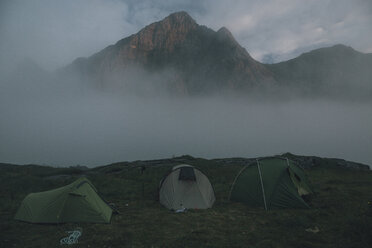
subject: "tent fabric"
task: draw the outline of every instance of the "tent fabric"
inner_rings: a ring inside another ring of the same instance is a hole
[[[290,171],[289,172],[292,180],[297,187],[300,195],[302,196],[303,195],[311,194],[313,193],[309,185],[311,185],[310,184],[306,175],[302,168],[301,168],[297,166],[292,166]]]
[[[214,190],[208,178],[199,170],[189,165],[180,165],[173,167],[171,171],[163,178],[160,184],[159,195],[159,202],[167,208],[172,210],[176,210],[184,208],[191,209],[204,209],[211,208],[215,200]],[[187,169],[183,172],[188,174],[186,175],[190,177],[190,169],[194,175],[195,180],[184,180],[181,175],[182,169]]]
[[[230,194],[230,200],[240,202],[242,202],[254,207],[265,207],[266,209],[279,208],[309,208],[308,204],[302,199],[301,195],[309,194],[312,193],[304,171],[296,165],[295,165],[293,161],[277,157],[272,157],[259,160],[243,168],[237,176],[232,186]]]
[[[16,214],[14,219],[32,223],[63,223],[72,222],[109,223],[112,215],[112,210],[99,196],[93,185],[87,178],[83,177],[66,186],[48,191],[36,193],[32,193],[26,196]]]

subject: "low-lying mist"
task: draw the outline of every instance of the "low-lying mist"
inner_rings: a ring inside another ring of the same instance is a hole
[[[370,103],[294,99],[285,101],[271,101],[262,97],[258,100],[230,97],[173,97],[157,96],[139,97],[102,92],[71,86],[71,82],[49,84],[41,82],[30,82],[26,84],[3,84],[0,95],[0,111],[1,115],[0,130],[0,162],[23,164],[35,163],[60,166],[81,165],[94,166],[108,164],[113,162],[164,158],[187,154],[197,157],[211,158],[234,157],[251,157],[272,155],[288,152],[298,154],[340,158],[372,165],[372,107]]]

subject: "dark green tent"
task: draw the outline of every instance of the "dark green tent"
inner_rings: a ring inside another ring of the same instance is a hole
[[[284,158],[276,157],[261,159],[243,168],[238,174],[232,186],[230,194],[230,199],[233,201],[242,202],[254,207],[264,207],[265,209],[278,208],[309,208],[308,204],[300,196],[312,193],[306,176],[303,170],[294,163],[294,162]]]
[[[83,177],[66,186],[48,191],[36,193],[32,193],[26,196],[16,214],[15,219],[17,220],[34,223],[55,223],[78,222],[103,223],[109,223],[112,215],[112,209],[101,199],[92,183],[87,178]]]

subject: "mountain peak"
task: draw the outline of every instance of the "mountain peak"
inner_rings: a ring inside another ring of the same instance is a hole
[[[231,32],[225,27],[221,27],[217,32],[217,33],[224,34],[230,36],[232,36]]]
[[[204,26],[198,24],[187,12],[182,11],[173,13],[161,20],[145,27],[135,34],[121,40],[115,44],[104,49],[90,58],[77,60],[74,66],[89,77],[96,78],[100,84],[109,84],[116,80],[130,80],[128,75],[134,67],[152,73],[167,71],[171,70],[169,78],[165,79],[168,88],[184,94],[196,94],[210,91],[242,89],[249,90],[249,86],[273,82],[272,74],[265,68],[254,60],[236,41],[229,30],[223,27],[216,32]],[[111,75],[115,75],[114,80]]]
[[[177,31],[186,32],[190,30],[195,29],[198,25],[194,19],[186,12],[184,11],[179,11],[181,12],[176,12],[171,14],[159,22],[155,23],[161,26],[166,29],[172,30],[173,31]]]
[[[130,47],[139,50],[135,52],[134,51],[133,56],[138,57],[138,52],[158,50],[166,50],[170,52],[173,51],[176,46],[184,41],[189,33],[197,29],[199,26],[196,22],[187,12],[182,11],[180,12],[176,12],[168,16],[162,20],[151,24],[142,29],[140,32],[132,36],[130,43]],[[140,57],[144,57],[143,53]]]
[[[302,54],[297,58],[301,58],[306,57],[319,56],[324,57],[328,59],[332,57],[333,58],[340,58],[340,59],[345,56],[347,57],[360,55],[361,53],[353,49],[352,47],[341,44],[337,44],[332,46],[319,48]]]
[[[237,44],[237,43],[231,32],[225,27],[221,27],[217,32],[217,34],[219,38],[220,39],[225,40],[229,40],[236,44]]]
[[[162,20],[169,20],[173,22],[185,22],[196,23],[196,22],[187,12],[183,11],[179,11],[171,14],[167,17]]]
[[[332,50],[336,53],[345,54],[343,55],[348,54],[348,55],[355,54],[353,55],[357,54],[361,54],[361,53],[355,50],[351,47],[346,45],[341,44],[337,44],[333,46],[329,49]]]
[[[337,49],[350,50],[354,50],[352,47],[344,45],[345,44],[337,44],[335,45],[334,45],[330,48]]]

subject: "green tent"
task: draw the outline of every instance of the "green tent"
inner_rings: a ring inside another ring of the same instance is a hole
[[[101,199],[92,183],[87,178],[83,177],[66,186],[48,191],[36,193],[32,193],[26,196],[16,214],[15,219],[17,220],[34,223],[56,223],[79,222],[102,223],[109,223],[112,215],[112,209]]]
[[[204,209],[211,208],[215,200],[214,190],[208,178],[200,170],[190,165],[182,164],[172,168],[162,180],[160,184],[159,193],[159,200],[162,205],[171,210],[177,210],[185,208],[190,209]]]
[[[301,196],[312,193],[306,176],[303,170],[294,163],[294,162],[284,158],[276,157],[261,159],[243,168],[238,174],[232,186],[230,194],[230,200],[240,202],[242,202],[254,207],[263,207],[267,210],[273,208],[308,208],[308,205]]]

